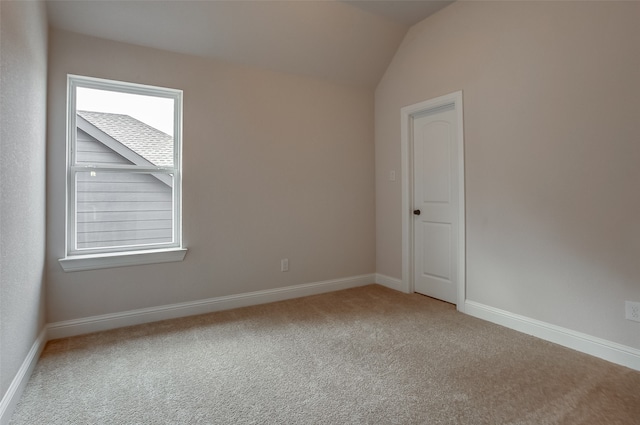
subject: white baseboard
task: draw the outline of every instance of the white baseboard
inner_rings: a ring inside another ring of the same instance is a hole
[[[47,341],[47,328],[45,327],[38,336],[31,348],[4,396],[0,402],[0,425],[4,425],[8,424],[19,400],[41,354]]]
[[[406,292],[406,291],[401,280],[399,279],[376,273],[375,276],[375,283],[379,284],[388,288],[396,290],[402,292]]]
[[[640,350],[582,333],[515,314],[479,303],[467,300],[465,304],[465,313],[475,317],[495,323],[563,346],[581,352],[636,370],[640,370]]]
[[[49,339],[56,339],[140,324],[225,310],[313,295],[356,287],[374,283],[375,277],[374,273],[350,277],[292,286],[207,299],[128,311],[51,323],[47,326]]]

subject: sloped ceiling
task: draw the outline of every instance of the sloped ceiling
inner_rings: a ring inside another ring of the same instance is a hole
[[[371,1],[363,0],[340,0],[340,1],[406,25],[411,26],[423,20],[427,17],[453,2],[453,0],[446,1],[438,0],[375,0]]]
[[[344,83],[366,86],[375,86],[384,73],[409,26],[450,3],[437,1],[257,1],[194,1],[184,0],[162,1],[143,0],[125,1],[99,0],[48,0],[47,5],[50,26],[56,28],[112,40],[177,52],[213,58],[285,72],[312,76]]]

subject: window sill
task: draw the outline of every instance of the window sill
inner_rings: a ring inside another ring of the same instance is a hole
[[[187,248],[172,248],[170,249],[164,249],[141,251],[133,251],[122,253],[110,253],[70,256],[58,260],[61,266],[65,272],[69,272],[100,269],[169,262],[182,262],[187,252]]]

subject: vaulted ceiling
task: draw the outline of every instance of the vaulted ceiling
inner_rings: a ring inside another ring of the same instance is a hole
[[[374,87],[382,76],[409,27],[452,2],[450,1],[366,1],[301,0],[293,1],[201,1],[179,0],[165,1],[143,0],[114,1],[108,0],[49,0],[47,3],[49,22],[52,27],[112,40],[228,61],[280,71],[317,77],[344,83]]]

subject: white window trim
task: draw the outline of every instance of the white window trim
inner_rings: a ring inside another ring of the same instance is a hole
[[[69,272],[129,266],[170,262],[182,262],[187,252],[187,248],[176,248],[174,249],[167,249],[136,251],[132,251],[113,253],[108,253],[74,256],[69,256],[58,260],[61,266],[65,272]]]
[[[158,263],[182,261],[188,251],[182,244],[182,134],[182,94],[181,90],[73,75],[69,74],[67,78],[67,145],[66,168],[65,257],[58,261],[65,272]],[[150,171],[164,173],[171,172],[174,176],[174,208],[173,213],[174,231],[172,243],[151,245],[147,248],[140,246],[133,246],[124,248],[114,247],[99,249],[75,250],[76,231],[75,210],[75,173],[81,169],[92,170],[97,168],[75,165],[76,127],[76,89],[79,87],[98,89],[115,90],[120,92],[170,98],[175,99],[174,118],[174,167],[140,167],[107,166],[99,168],[104,171],[116,171],[121,169],[132,172]]]

